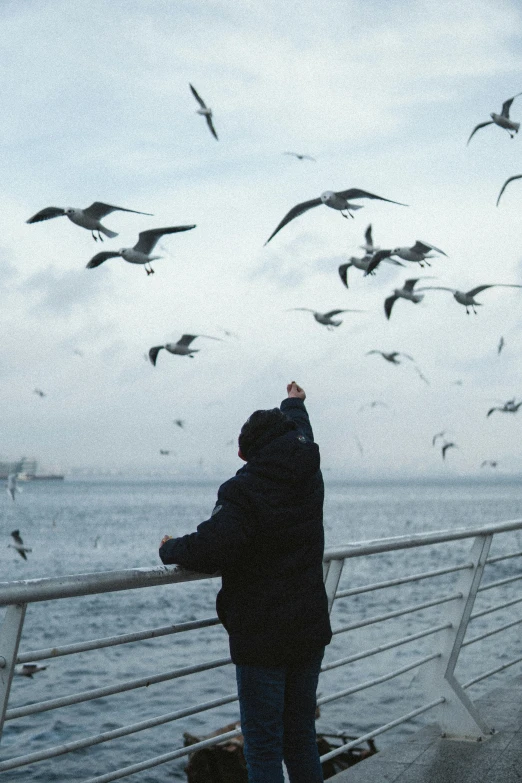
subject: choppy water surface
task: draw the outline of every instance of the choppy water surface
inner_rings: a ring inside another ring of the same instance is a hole
[[[158,544],[164,533],[179,535],[189,532],[211,513],[215,498],[216,484],[181,484],[159,481],[78,481],[27,483],[14,504],[7,495],[0,497],[1,532],[0,577],[2,581],[158,565]],[[335,484],[326,487],[325,522],[327,546],[415,532],[478,526],[522,517],[522,489],[518,483],[493,484],[382,485],[362,486]],[[27,651],[213,616],[218,579],[36,604],[28,608],[20,650]],[[235,691],[234,667],[230,665],[188,677],[7,722],[2,741],[1,759],[90,736]],[[14,678],[10,708],[142,677],[229,655],[226,634],[218,627],[50,660],[47,669],[31,679]],[[183,731],[202,735],[238,718],[236,703],[215,710],[2,775],[4,781],[32,781],[39,783],[78,781],[167,752],[182,744]],[[372,689],[325,705],[318,723],[319,730],[341,730],[356,736],[423,704],[419,673],[409,673]],[[457,542],[449,546],[414,549],[348,561],[340,586],[347,587],[443,567],[462,558],[470,543]],[[332,616],[333,628],[456,591],[446,576],[337,601]],[[347,688],[426,655],[433,649],[434,636],[386,654],[375,656],[323,674],[319,690],[324,695]],[[439,623],[446,606],[406,616],[397,626],[389,621],[359,632],[335,635],[324,661],[334,660]],[[520,626],[501,635],[467,648],[463,662],[463,682],[518,655]],[[128,778],[145,783],[185,779],[183,758]],[[33,549],[26,563],[8,546],[12,529],[20,529],[25,544]],[[505,587],[480,595],[478,609],[512,596],[516,588]],[[522,549],[521,532],[500,538],[491,554]],[[516,559],[494,565],[487,581],[512,575],[521,567]],[[472,636],[493,622],[496,626],[513,619],[508,609],[475,622]],[[378,740],[380,747],[414,730],[425,719],[421,718]],[[493,686],[495,679],[469,690],[473,697]]]

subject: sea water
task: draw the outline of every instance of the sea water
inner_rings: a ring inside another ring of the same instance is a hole
[[[7,494],[0,498],[0,581],[6,581],[159,565],[158,546],[164,533],[176,536],[188,533],[211,514],[218,483],[183,483],[165,480],[73,480],[26,483],[13,503]],[[505,480],[496,482],[355,484],[331,483],[326,486],[325,515],[326,546],[335,546],[362,540],[461,527],[477,527],[522,517],[522,488],[519,482]],[[38,603],[28,606],[20,648],[23,652],[214,616],[219,578],[189,583]],[[186,677],[5,723],[0,759],[55,746],[235,692],[234,666],[229,665]],[[227,637],[221,625],[192,632],[40,662],[48,668],[31,679],[18,676],[13,681],[9,708],[168,671],[228,655]],[[38,764],[4,773],[3,782],[79,781],[171,751],[183,743],[183,731],[202,736],[238,718],[237,703]],[[372,689],[324,705],[318,723],[318,731],[340,731],[356,737],[424,703],[419,673],[415,670]],[[347,561],[340,587],[353,586],[440,568],[459,560],[470,547],[470,542],[457,542],[451,545],[420,548]],[[331,617],[334,628],[452,592],[448,582],[439,578],[337,601]],[[323,696],[358,684],[432,652],[433,636],[385,655],[376,655],[322,674],[319,690]],[[335,635],[325,654],[326,663],[439,623],[445,612],[445,605],[432,615],[427,610],[408,615],[398,630],[389,621],[352,633]],[[468,650],[464,680],[517,656],[521,629],[516,628]],[[130,777],[141,783],[185,780],[183,758]],[[380,748],[416,729],[426,718],[421,717],[378,739]],[[522,533],[496,538],[494,553],[522,549]],[[16,528],[31,551],[25,561],[8,545]],[[517,559],[500,562],[492,576],[499,579],[520,569]],[[470,696],[478,696],[495,681],[475,686]],[[504,609],[494,621],[499,625],[513,618]],[[484,619],[472,630],[477,634],[490,619]],[[502,600],[503,592],[492,591],[494,602]]]

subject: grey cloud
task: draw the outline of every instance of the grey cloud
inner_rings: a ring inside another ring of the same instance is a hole
[[[41,295],[31,309],[36,313],[51,313],[64,316],[69,315],[75,306],[90,304],[97,300],[103,287],[107,285],[107,270],[97,270],[97,274],[87,277],[84,269],[59,271],[53,266],[49,266],[30,277],[19,286],[19,292],[24,293],[35,293]]]

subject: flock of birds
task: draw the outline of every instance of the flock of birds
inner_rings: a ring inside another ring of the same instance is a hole
[[[364,233],[363,256],[350,258],[337,269],[345,289],[349,287],[348,270],[352,267],[363,272],[364,276],[375,275],[382,262],[405,268],[406,264],[417,264],[422,269],[430,266],[430,259],[447,255],[443,250],[423,240],[416,240],[413,244],[390,248],[381,248],[374,245],[371,223]],[[446,291],[452,294],[456,302],[464,307],[467,315],[482,303],[476,300],[477,295],[492,287],[522,288],[522,285],[511,283],[490,283],[478,285],[466,291],[445,286],[420,283],[434,277],[420,276],[408,278],[384,299],[384,315],[389,321],[396,302],[401,299],[417,305],[429,291]],[[66,217],[74,224],[90,232],[96,243],[115,238],[118,234],[102,224],[102,220],[115,211],[151,216],[151,213],[96,201],[86,208],[65,208],[52,206],[42,209],[27,220],[30,225],[59,217]],[[324,206],[336,211],[344,218],[354,218],[353,213],[363,207],[359,200],[376,200],[402,206],[407,205],[353,186],[343,191],[325,191],[319,196],[298,204],[290,209],[266,240],[265,246],[288,224],[315,207]],[[158,242],[163,236],[189,231],[195,228],[195,224],[154,228],[140,231],[135,246],[98,252],[87,263],[88,270],[96,268],[110,259],[118,257],[129,263],[143,266],[148,276],[155,273],[151,263],[162,257],[153,254]],[[201,349],[194,347],[194,341],[199,338],[218,340],[222,338],[204,334],[184,334],[176,341],[150,347],[146,357],[154,367],[161,349],[173,355],[192,358]],[[479,130],[491,124],[507,131],[513,139],[521,125],[510,118],[510,110],[513,102],[522,92],[503,102],[501,114],[491,113],[490,120],[480,123],[471,131],[467,144]],[[337,316],[349,312],[364,312],[360,310],[337,308],[323,313],[306,307],[298,307],[291,310],[311,312],[316,322],[330,330],[336,329],[343,321]],[[398,366],[405,360],[414,368],[421,380],[429,384],[412,356],[403,352],[372,349],[366,355],[379,355],[388,363]],[[198,104],[197,114],[203,116],[214,139],[219,141],[212,112],[193,85],[189,84],[190,90]],[[495,412],[516,414],[522,405],[513,398],[489,409],[486,414],[488,418]],[[447,450],[459,447],[454,441],[445,439],[446,431],[433,435],[432,445],[436,446],[441,440],[441,456],[445,461]],[[19,530],[12,530],[12,547],[25,560],[30,549],[24,546]],[[6,491],[13,501],[19,491],[16,474],[11,474],[7,481]],[[503,184],[497,199],[497,207],[506,188],[511,182],[522,178],[522,173],[508,178]],[[304,153],[285,151],[284,155],[292,156],[301,161],[307,160],[315,162],[315,158]],[[388,406],[385,402],[377,400],[364,404],[358,411]],[[483,460],[481,467],[497,468],[498,460]],[[41,388],[35,388],[34,393],[42,398],[47,395]],[[177,419],[173,422],[182,430],[185,425],[185,420]],[[501,336],[497,350],[500,355],[505,343]],[[162,456],[170,456],[170,449],[159,449]],[[358,449],[363,453],[363,446],[355,434]],[[233,334],[223,330],[227,336]]]

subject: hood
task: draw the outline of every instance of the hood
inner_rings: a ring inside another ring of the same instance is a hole
[[[240,471],[269,479],[277,483],[287,483],[298,484],[309,480],[320,470],[320,457],[318,445],[304,436],[299,430],[292,430],[279,437],[274,439],[256,453]]]

